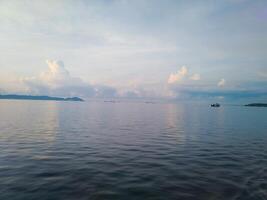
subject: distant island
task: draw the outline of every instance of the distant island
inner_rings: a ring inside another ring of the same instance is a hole
[[[267,103],[253,103],[249,104],[244,105],[246,106],[255,107],[267,107]]]
[[[11,95],[0,95],[0,99],[9,99],[26,100],[45,100],[62,101],[84,101],[84,100],[78,97],[63,98],[59,97],[42,96],[23,95],[9,94]]]

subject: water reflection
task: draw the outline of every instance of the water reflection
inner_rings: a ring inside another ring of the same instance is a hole
[[[18,155],[22,156],[22,155],[26,156],[33,153],[35,154],[39,152],[40,149],[44,147],[46,148],[51,145],[52,145],[56,138],[57,131],[59,127],[58,120],[58,106],[57,102],[21,101],[0,101],[0,107],[1,111],[0,118],[0,126],[2,127],[0,135],[0,143],[2,146],[4,151],[14,156]],[[7,145],[13,148],[3,148]]]
[[[192,200],[225,199],[257,200],[266,198],[266,175],[267,157],[266,122],[267,112],[263,110],[230,107],[217,109],[211,109],[207,106],[196,105],[170,104],[115,103],[82,102],[0,101],[0,199],[138,199],[188,199]]]
[[[186,126],[184,116],[184,107],[176,104],[167,104],[163,107],[166,111],[166,115],[165,117],[167,130],[166,133],[167,134],[169,138],[175,139],[176,142],[181,145],[185,143],[186,139],[185,126]]]

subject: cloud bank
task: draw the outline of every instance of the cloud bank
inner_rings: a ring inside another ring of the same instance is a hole
[[[194,73],[190,74],[187,67],[184,66],[179,69],[177,73],[173,73],[169,75],[167,83],[168,83],[168,88],[170,92],[173,99],[182,100],[190,100],[218,101],[216,100],[223,101],[227,101],[253,100],[258,99],[259,101],[263,101],[267,99],[266,85],[263,84],[267,82],[252,82],[227,85],[225,78],[221,78],[218,82],[214,82],[217,80],[210,81],[205,79],[203,81],[198,73]]]
[[[56,96],[69,97],[73,96],[77,96],[85,98],[128,98],[132,99],[153,98],[165,98],[163,93],[161,91],[162,86],[156,85],[150,86],[145,85],[131,86],[119,86],[115,87],[110,85],[98,84],[91,84],[81,79],[81,78],[72,76],[70,72],[66,69],[64,63],[58,60],[47,60],[46,62],[48,66],[46,70],[40,73],[39,75],[30,77],[24,77],[15,79],[10,86],[5,86],[1,83],[0,93],[4,93],[13,94],[13,93],[20,94],[43,95]]]
[[[129,86],[125,85],[114,87],[109,85],[97,84],[91,84],[78,77],[74,77],[65,67],[63,61],[53,60],[47,60],[46,62],[48,66],[45,71],[36,76],[16,79],[9,83],[10,87],[6,87],[2,79],[1,84],[0,93],[11,93],[39,95],[60,96],[64,97],[77,96],[85,98],[116,98],[139,99],[157,99],[194,100],[227,100],[256,98],[265,100],[267,97],[267,93],[266,82],[257,82],[235,85],[228,85],[223,77],[217,84],[216,80],[211,82],[204,79],[201,79],[199,73],[189,73],[188,67],[183,66],[175,73],[171,73],[166,81],[147,84],[134,84],[134,86]],[[12,90],[13,87],[17,90]]]
[[[69,72],[65,67],[63,61],[51,60],[47,60],[48,69],[44,72],[42,72],[39,76],[26,78],[21,79],[22,83],[26,86],[28,93],[32,94],[45,95],[68,96],[94,97],[113,97],[117,93],[116,89],[109,86],[97,85],[93,85],[83,81],[81,78],[71,76]]]

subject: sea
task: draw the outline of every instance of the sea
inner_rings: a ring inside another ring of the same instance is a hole
[[[0,200],[135,200],[267,200],[267,108],[262,108],[228,105],[223,105],[218,108],[211,108],[209,104],[201,103],[163,102],[102,101],[70,102],[15,100],[0,100]]]

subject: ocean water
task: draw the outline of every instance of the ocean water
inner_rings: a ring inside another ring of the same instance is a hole
[[[204,104],[193,104],[169,103],[147,104],[140,102],[68,102],[0,100],[0,200],[27,200],[36,199],[40,200],[99,199],[155,200],[160,199],[203,200],[230,199],[245,200],[267,200],[267,108],[257,108],[237,106],[225,106],[218,108],[212,108]]]

